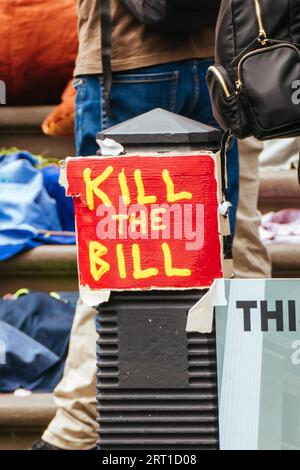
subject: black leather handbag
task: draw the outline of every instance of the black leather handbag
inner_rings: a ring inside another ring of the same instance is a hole
[[[212,100],[214,116],[224,130],[230,129],[235,136],[241,139],[254,135],[258,140],[298,136],[300,135],[300,102],[299,98],[300,74],[300,0],[223,0],[218,20],[216,35],[216,64],[208,69],[207,80]]]

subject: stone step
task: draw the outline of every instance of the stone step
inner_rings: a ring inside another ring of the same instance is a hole
[[[39,106],[17,107],[1,106],[0,121],[0,138],[1,146],[6,148],[15,147],[22,150],[27,150],[34,154],[52,157],[56,157],[60,159],[70,156],[75,156],[75,151],[74,138],[70,137],[57,137],[57,138],[46,136],[41,129],[41,125],[46,116],[53,110],[53,106]]]
[[[262,172],[260,176],[259,208],[263,214],[273,211],[279,211],[288,208],[293,208],[300,209],[300,188],[296,170],[291,170],[287,171],[274,171]],[[273,244],[268,246],[269,251],[272,259],[273,271],[273,276],[277,278],[300,278],[300,245],[294,244]]]
[[[78,290],[78,284],[76,252],[76,246],[52,245],[44,245],[0,263],[0,276],[1,280],[0,287],[0,295],[10,292],[14,292],[22,287],[26,287],[33,290],[46,291],[48,292],[52,290],[59,291],[74,291]]]
[[[298,181],[296,170],[292,170],[288,171],[262,172],[260,176],[259,208],[263,214],[272,211],[277,211],[288,208],[300,208],[300,187]]]
[[[294,244],[275,244],[267,246],[271,256],[273,269],[273,277],[278,278],[300,278],[300,245]]]
[[[56,407],[53,398],[51,394],[35,394],[25,397],[16,397],[11,394],[0,394],[0,450],[17,450],[28,449],[34,441],[40,438],[44,430],[55,414]]]
[[[70,291],[78,289],[76,262],[76,248],[72,246],[42,246],[24,254],[15,257],[5,262],[0,262],[0,275],[1,279],[0,294],[7,292],[12,292],[24,286],[36,290],[47,291],[51,290]],[[41,129],[41,123],[49,113],[53,110],[54,106],[42,106],[14,107],[2,106],[0,116],[0,146],[6,148],[15,147],[37,154],[62,159],[69,155],[75,155],[74,139],[70,137],[64,138],[55,138],[46,136]]]

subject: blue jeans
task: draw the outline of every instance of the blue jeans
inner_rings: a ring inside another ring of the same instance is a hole
[[[75,80],[74,85],[77,90],[75,129],[77,155],[84,156],[93,155],[98,149],[95,139],[97,132],[156,108],[162,108],[172,112],[180,114],[203,123],[217,127],[217,123],[213,118],[210,98],[205,79],[207,70],[212,63],[212,59],[190,60],[136,69],[130,71],[114,73],[111,94],[111,105],[114,117],[109,117],[105,111],[102,90],[102,78],[95,75],[84,76]],[[228,175],[229,199],[233,206],[231,213],[231,230],[234,234],[235,218],[238,200],[238,151],[236,141],[228,156]]]

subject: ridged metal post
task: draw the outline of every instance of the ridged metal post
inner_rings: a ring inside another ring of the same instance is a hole
[[[199,449],[218,449],[218,415],[216,349],[215,334],[205,335],[194,333],[188,335],[185,331],[187,313],[190,307],[196,303],[204,292],[198,291],[173,291],[157,292],[144,293],[114,293],[108,303],[98,309],[97,326],[99,335],[97,357],[97,397],[99,417],[99,438],[98,447],[103,450],[126,449]]]

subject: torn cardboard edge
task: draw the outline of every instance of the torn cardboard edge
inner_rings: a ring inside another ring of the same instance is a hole
[[[88,288],[89,287],[84,287],[80,286],[80,296],[83,303],[90,307],[94,307],[102,304],[108,302],[110,298],[111,292],[110,290],[94,291]]]
[[[215,280],[213,284],[207,293],[189,310],[186,328],[187,333],[188,332],[211,333],[213,329],[214,307],[227,306],[227,301],[225,293],[225,279],[219,279]]]

